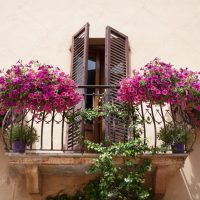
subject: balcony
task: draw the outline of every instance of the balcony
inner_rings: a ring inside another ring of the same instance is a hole
[[[41,119],[35,118],[35,114],[28,111],[24,112],[19,116],[14,115],[14,111],[10,111],[5,118],[4,124],[4,128],[10,132],[8,136],[3,130],[4,145],[9,161],[10,166],[16,169],[21,173],[26,174],[27,188],[30,194],[39,194],[41,191],[41,174],[55,174],[59,175],[74,174],[84,174],[90,165],[93,164],[98,155],[90,151],[84,146],[83,139],[87,139],[96,142],[106,144],[107,138],[111,138],[113,142],[123,141],[125,142],[130,139],[134,139],[134,134],[131,134],[129,129],[125,127],[126,133],[118,132],[118,127],[123,123],[117,119],[115,120],[110,120],[114,116],[109,116],[104,118],[99,117],[89,122],[85,120],[80,116],[76,116],[79,123],[79,129],[76,129],[72,123],[70,125],[66,118],[66,112],[60,113],[53,112],[45,118],[46,114],[42,112]],[[141,103],[138,107],[137,114],[144,122],[140,127],[142,131],[140,137],[144,138],[148,141],[150,146],[159,147],[161,143],[157,136],[161,127],[164,127],[171,122],[178,123],[183,120],[189,124],[189,120],[186,114],[180,110],[175,110],[172,106],[168,105],[163,106],[159,105],[149,105],[145,103]],[[185,144],[185,154],[173,154],[168,150],[162,154],[152,155],[142,155],[140,159],[149,158],[153,164],[152,172],[149,178],[155,193],[156,199],[161,199],[164,195],[168,179],[179,169],[184,166],[184,161],[191,150],[195,139],[194,135],[194,141],[189,145]],[[115,104],[115,94],[118,88],[115,86],[79,86],[79,91],[84,92],[84,100],[80,106],[76,109],[95,107],[99,105],[100,99],[103,99],[107,102]],[[13,124],[17,122],[22,125],[27,123],[33,131],[35,128],[39,137],[39,141],[27,147],[26,154],[13,153],[11,138]],[[122,158],[117,157],[115,161],[118,164],[122,163]],[[79,133],[81,133],[82,140],[79,139]],[[70,113],[76,113],[75,108]],[[132,159],[136,163],[140,161]]]

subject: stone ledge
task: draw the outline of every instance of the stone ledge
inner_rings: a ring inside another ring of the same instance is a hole
[[[26,154],[10,153],[6,153],[6,154],[8,158],[9,164],[13,165],[17,165],[24,164],[24,165],[28,164],[49,165],[59,165],[57,164],[70,165],[89,164],[93,164],[95,160],[99,155],[100,154],[91,154],[87,153],[81,154],[55,154],[51,153],[45,154],[35,154],[29,153],[31,154],[24,153]],[[154,165],[169,165],[174,163],[179,164],[183,164],[183,161],[187,158],[188,154],[159,154],[153,155],[149,154],[145,154],[140,156],[141,159],[150,159]],[[119,163],[123,161],[124,160],[120,157],[116,157],[114,162]],[[129,159],[133,160],[135,159],[131,158]]]
[[[52,153],[42,154],[36,154],[28,153],[22,154],[10,153],[6,153],[10,167],[17,169],[21,173],[26,174],[27,188],[30,194],[39,194],[41,190],[41,174],[50,175],[78,175],[85,174],[90,165],[94,163],[99,154],[91,154],[87,153],[83,154],[72,153],[68,154],[56,154]],[[182,167],[183,167],[185,159],[187,158],[188,154],[157,154],[155,155],[145,154],[140,156],[138,159],[128,158],[135,163],[138,163],[145,159],[150,159],[152,162],[152,171],[151,175],[153,180],[153,187],[155,195],[155,199],[162,199],[165,193],[167,183],[172,176]],[[116,164],[123,164],[123,157],[117,157],[114,159]]]

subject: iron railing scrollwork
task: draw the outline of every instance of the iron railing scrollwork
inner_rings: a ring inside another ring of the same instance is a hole
[[[36,129],[39,137],[39,141],[27,147],[27,152],[63,152],[80,151],[84,152],[86,149],[83,144],[78,147],[75,141],[76,137],[78,137],[78,133],[74,133],[69,149],[68,142],[68,136],[69,122],[66,117],[66,112],[58,113],[54,111],[47,116],[44,111],[39,119],[35,117],[35,113],[27,110],[17,114],[11,108],[7,113],[4,119],[2,127],[2,136],[6,151],[12,151],[12,143],[10,139],[11,137],[13,125],[16,123],[24,124],[28,124],[31,128],[31,130]],[[146,122],[141,125],[142,134],[141,137],[147,139],[151,145],[156,147],[160,145],[161,142],[157,139],[158,130],[162,127],[166,128],[166,125],[172,122],[175,123],[182,123],[182,122],[190,124],[190,120],[187,114],[178,107],[167,105],[153,105],[143,102],[138,106],[137,113],[140,119],[144,121],[148,118],[148,123]],[[88,124],[84,119],[81,119],[79,125],[82,126],[83,134],[83,138],[95,140],[93,141],[98,142],[102,142],[102,136],[104,140],[106,136],[105,130],[107,128],[102,126],[105,119],[98,121],[100,119],[94,119],[98,124],[92,123]],[[105,98],[105,96],[109,94],[109,90],[114,87],[119,89],[119,86],[99,85],[83,85],[78,88],[95,88],[95,93],[89,94],[84,94],[84,98],[92,97],[92,104],[95,105],[95,98]],[[96,133],[96,127],[100,127],[102,131],[96,138],[92,138]],[[117,131],[114,131],[118,124],[114,124],[112,128],[114,129],[113,134],[114,132],[113,138],[117,138]],[[190,152],[196,138],[195,134],[193,141],[189,147],[185,151]],[[70,112],[76,112],[73,108]]]

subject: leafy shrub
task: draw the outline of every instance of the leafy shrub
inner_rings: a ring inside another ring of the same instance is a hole
[[[165,146],[181,143],[187,143],[188,140],[188,143],[194,133],[194,129],[191,128],[188,124],[180,123],[170,123],[163,127],[162,127],[157,136],[158,138],[158,139],[162,140]]]
[[[25,125],[15,124],[12,129],[10,133],[10,138],[12,142],[19,141],[19,140],[23,141],[28,145],[32,144],[33,143],[38,141],[38,138],[37,133],[35,129],[30,127],[27,125]]]

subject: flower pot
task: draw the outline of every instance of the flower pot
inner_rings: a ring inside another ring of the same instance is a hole
[[[177,144],[171,145],[172,151],[174,153],[184,153],[185,147],[184,143],[179,143]]]
[[[13,142],[13,152],[18,153],[24,153],[26,148],[26,143],[23,141],[20,140]]]

